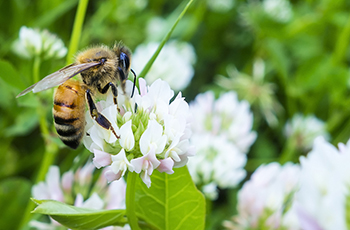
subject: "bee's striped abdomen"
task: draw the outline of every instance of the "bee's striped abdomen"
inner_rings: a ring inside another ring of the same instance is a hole
[[[78,147],[84,134],[85,124],[85,91],[82,86],[80,82],[73,80],[69,80],[64,83],[58,87],[54,95],[54,104],[53,111],[55,127],[58,134],[63,143],[72,148],[75,149]]]

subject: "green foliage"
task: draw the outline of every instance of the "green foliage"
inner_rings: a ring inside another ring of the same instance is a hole
[[[51,200],[38,200],[32,199],[38,206],[34,209],[33,213],[37,213],[49,215],[55,220],[67,227],[71,229],[97,229],[112,225],[122,226],[126,223],[125,212],[124,210],[97,210],[84,208],[80,208],[62,203],[57,201]]]
[[[30,197],[31,183],[27,180],[19,178],[11,178],[13,179],[8,179],[0,181],[0,201],[1,199],[0,206],[1,210],[4,210],[0,218],[0,225],[5,229],[18,229],[19,225],[18,217],[23,215],[25,210],[26,209],[22,209],[27,205]]]
[[[182,167],[174,170],[174,174],[159,173],[158,171],[154,171],[152,175],[152,185],[149,189],[139,177],[136,183],[136,195],[135,199],[137,216],[141,219],[150,224],[156,229],[162,229],[166,230],[175,229],[203,229],[205,221],[205,200],[203,195],[196,188],[186,167]]]
[[[186,167],[183,167],[175,170],[174,174],[170,175],[156,171],[152,175],[152,186],[148,189],[136,173],[137,178],[134,185],[129,179],[127,186],[133,186],[136,193],[134,206],[136,204],[135,210],[139,219],[139,225],[144,229],[203,229],[205,221],[205,201],[204,197],[197,189],[192,180]],[[52,200],[37,200],[33,199],[37,206],[32,213],[34,213],[50,215],[55,220],[67,227],[74,229],[93,229],[100,228],[111,225],[122,226],[127,222],[125,215],[125,210],[96,210],[76,207]],[[127,190],[131,192],[134,190]]]

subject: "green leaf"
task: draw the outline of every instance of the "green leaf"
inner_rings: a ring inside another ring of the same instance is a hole
[[[78,1],[78,0],[68,0],[64,1],[59,5],[51,10],[48,11],[37,18],[32,24],[36,26],[37,27],[43,28],[47,27],[53,23],[77,5]]]
[[[28,202],[30,194],[31,186],[30,182],[27,180],[19,178],[11,178],[1,181],[0,186],[0,210],[3,210],[0,216],[0,223],[1,229],[18,229],[20,223],[19,218],[23,215],[25,211],[25,207]]]
[[[16,88],[25,88],[25,87],[22,81],[19,80],[20,78],[18,73],[10,62],[2,60],[0,60],[0,70],[1,68],[0,74],[0,78],[10,85]]]
[[[278,72],[280,76],[281,76],[284,83],[287,82],[288,74],[289,63],[288,62],[288,57],[285,51],[285,49],[281,43],[274,39],[268,39],[266,42],[266,48],[269,53],[274,66]]]
[[[53,219],[57,221],[61,224],[69,228],[74,229],[97,229],[108,226],[115,225],[121,226],[126,225],[125,210],[98,210],[85,208],[81,208],[69,205],[58,201],[52,200],[38,200],[32,199],[38,206],[31,213],[37,213],[41,214],[50,215]]]
[[[153,173],[151,177],[152,183],[150,189],[145,185],[139,177],[137,178],[135,199],[137,216],[145,221],[156,229],[166,230],[177,229],[189,229],[193,230],[198,229],[204,229],[205,223],[205,199],[202,193],[196,188],[186,167],[182,167],[174,170],[174,173],[170,175],[165,173],[161,173],[156,170]]]
[[[15,119],[15,123],[11,126],[5,129],[5,135],[9,137],[10,136],[24,135],[29,133],[31,131],[37,126],[39,122],[37,112],[33,109],[28,109],[18,115]]]

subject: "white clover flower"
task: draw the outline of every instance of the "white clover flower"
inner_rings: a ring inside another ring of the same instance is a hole
[[[313,115],[304,116],[300,114],[295,114],[291,120],[287,122],[284,128],[284,133],[288,140],[292,142],[293,146],[297,149],[304,150],[302,151],[307,151],[311,149],[314,139],[319,136],[323,136],[325,139],[329,139],[330,136],[326,129],[326,124],[321,120],[320,120]]]
[[[348,229],[346,221],[349,212],[348,205],[350,182],[350,170],[349,166],[350,158],[350,141],[345,145],[339,143],[339,150],[329,143],[322,137],[315,139],[312,151],[305,157],[300,157],[301,167],[301,185],[300,189],[296,194],[296,198],[295,203],[297,207],[297,212],[302,229],[306,229],[307,226],[317,229],[332,230],[330,229],[344,230]]]
[[[44,182],[40,182],[32,187],[32,194],[34,198],[39,199],[51,199],[63,202],[64,200],[63,192],[61,188],[60,181],[60,171],[58,166],[51,166],[48,171],[46,175],[46,181]]]
[[[146,30],[147,34],[147,38],[152,41],[157,41],[162,40],[162,38],[166,35],[166,31],[167,33],[169,27],[171,27],[171,26],[170,22],[165,19],[161,17],[152,17],[147,24],[147,28]]]
[[[272,18],[278,21],[283,23],[287,22],[291,20],[293,16],[293,12],[289,0],[263,0],[262,5],[265,12]]]
[[[188,157],[194,155],[193,147],[189,144],[190,130],[190,120],[189,107],[180,92],[171,103],[174,93],[166,82],[158,79],[151,85],[147,87],[144,79],[139,79],[140,93],[136,90],[133,98],[130,98],[131,92],[133,85],[132,81],[127,81],[126,88],[126,95],[118,95],[119,112],[113,101],[111,92],[105,101],[104,100],[97,102],[97,107],[101,112],[112,124],[115,131],[120,137],[118,140],[112,132],[103,128],[94,121],[87,112],[87,122],[86,131],[89,135],[84,136],[84,145],[95,155],[93,162],[97,168],[106,167],[105,175],[108,181],[118,180],[128,171],[139,173],[144,183],[150,188],[151,182],[151,173],[156,169],[161,172],[173,173],[172,167],[181,167],[185,165]]]
[[[102,209],[121,209],[125,208],[125,198],[126,184],[124,180],[115,181],[108,184],[104,176],[100,176],[94,186],[92,186],[92,176],[94,168],[92,163],[87,163],[84,167],[80,168],[74,173],[71,171],[65,172],[60,178],[60,171],[58,166],[52,166],[50,167],[46,176],[45,182],[40,182],[32,187],[32,192],[33,198],[42,200],[45,199],[51,199],[66,203],[79,207],[89,208],[101,210]],[[62,227],[59,223],[51,219],[51,223],[46,223],[35,220],[30,221],[29,225],[38,229],[46,230],[49,229],[55,230],[56,229],[61,229]]]
[[[201,187],[203,192],[209,199],[217,199],[217,187],[224,189],[225,188],[235,188],[241,180],[245,177],[246,173],[244,169],[246,162],[246,155],[238,150],[235,145],[222,136],[214,136],[208,133],[202,135],[194,133],[191,139],[191,143],[196,147],[197,155],[189,160],[188,164],[188,168],[195,183]]]
[[[189,161],[188,167],[194,181],[208,198],[213,199],[217,199],[217,187],[222,189],[235,187],[244,178],[246,174],[244,167],[246,163],[246,154],[256,137],[256,133],[252,130],[253,120],[253,116],[249,109],[249,105],[246,101],[238,102],[237,95],[233,92],[223,93],[216,102],[213,92],[207,92],[196,96],[195,100],[190,105],[190,110],[195,118],[192,123],[192,130],[193,134],[190,141],[196,147],[197,155]]]
[[[232,221],[225,221],[224,226],[229,229],[284,229],[295,230],[299,229],[297,217],[293,209],[288,209],[288,200],[298,188],[299,184],[300,167],[291,163],[288,163],[281,167],[278,163],[269,163],[271,164],[261,166],[252,174],[251,179],[244,184],[238,195],[238,205],[237,203],[238,214],[232,218]]]
[[[159,78],[164,80],[169,83],[170,87],[176,91],[179,91],[185,88],[190,82],[194,74],[193,64],[195,63],[196,57],[194,49],[192,45],[188,43],[184,42],[174,41],[170,41],[164,46],[159,55],[153,64],[145,79],[149,82],[152,83]],[[149,42],[151,43],[141,45],[136,48],[133,55],[133,63],[138,63],[131,67],[137,72],[141,72],[143,68],[151,57],[158,47],[160,43],[154,42]]]
[[[207,132],[213,135],[219,135],[223,136],[235,144],[241,152],[246,153],[256,138],[256,132],[252,131],[253,121],[253,114],[251,113],[249,103],[246,101],[238,101],[237,94],[233,91],[222,94],[215,102],[214,92],[207,92],[203,94],[199,94],[191,104],[190,102],[190,109],[193,115],[196,119],[192,122],[192,129],[193,133],[203,133]]]
[[[207,0],[207,4],[210,9],[214,11],[224,13],[230,10],[234,7],[235,3],[235,0]]]
[[[57,58],[61,58],[65,56],[67,52],[67,48],[64,45],[63,41],[53,34],[46,30],[41,30],[29,28],[22,26],[19,32],[19,38],[14,43],[12,47],[13,51],[19,56],[29,59],[35,57],[41,57],[44,59]]]

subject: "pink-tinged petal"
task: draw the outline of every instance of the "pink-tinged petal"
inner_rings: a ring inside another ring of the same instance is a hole
[[[84,208],[88,208],[98,210],[102,210],[104,205],[104,202],[95,191],[88,199],[84,201],[81,207]]]
[[[87,162],[84,166],[76,171],[75,176],[75,183],[77,183],[81,186],[83,186],[87,185],[91,183],[92,177],[93,172],[95,169],[94,165],[90,162]]]
[[[94,149],[94,154],[93,163],[95,166],[95,167],[99,169],[99,168],[107,166],[111,164],[112,163],[111,156],[110,154],[100,150]]]
[[[150,161],[144,161],[144,170],[149,176],[152,175],[154,168]]]
[[[162,160],[160,160],[160,164],[157,168],[158,171],[161,172],[165,172],[169,174],[173,174],[174,173],[173,169],[172,169],[174,165],[174,162],[170,157]]]
[[[107,167],[105,172],[104,175],[108,182],[113,182],[111,181],[119,180],[121,178],[122,172],[120,171],[116,174],[114,173],[110,167],[111,166]]]
[[[69,193],[71,192],[74,179],[74,175],[73,170],[72,172],[71,170],[67,172],[62,175],[62,179],[61,181],[62,187],[65,193]]]
[[[74,206],[78,207],[82,207],[84,199],[82,195],[83,194],[78,193],[76,196],[75,203],[74,201]]]
[[[122,173],[121,176],[125,176],[124,175],[128,169],[131,171],[133,171],[133,166],[128,160],[126,156],[125,151],[124,149],[120,149],[122,150],[116,155],[112,155],[111,158],[112,159],[111,170],[116,174],[118,174],[120,172]]]
[[[314,218],[304,210],[300,207],[298,207],[297,210],[297,215],[299,220],[300,228],[304,230],[323,230]]]
[[[174,162],[174,168],[178,168],[182,167],[186,165],[188,161],[188,152],[179,156],[180,159],[182,159],[178,162]]]
[[[147,170],[146,169],[150,170],[149,167],[152,167],[152,171],[153,173],[153,169],[158,167],[160,164],[160,162],[156,157],[153,146],[150,151],[145,155],[141,157],[131,160],[130,164],[131,163],[134,166],[135,172],[140,173],[142,169],[143,170]],[[147,161],[148,161],[148,163],[144,163]]]
[[[39,182],[39,183],[33,186],[32,189],[32,194],[33,198],[38,199],[50,199],[50,194],[46,185],[44,182]]]
[[[105,209],[125,209],[125,203],[126,185],[126,181],[125,183],[124,179],[119,179],[121,180],[114,181],[109,184],[107,193],[104,199],[105,203],[106,201],[106,205]]]
[[[156,157],[154,150],[154,148],[150,148],[152,149],[145,155],[141,157],[131,160],[131,163],[134,167],[135,172],[140,173],[142,170],[141,177],[143,181],[147,186],[148,187],[150,187],[151,183],[150,176],[155,168],[157,168],[160,164],[160,162]]]
[[[50,195],[50,199],[56,200],[59,201],[63,201],[64,200],[63,193],[60,186],[60,171],[58,166],[51,166],[49,169],[48,173],[46,175],[46,181]]]
[[[145,156],[140,157],[135,159],[132,159],[130,162],[132,166],[133,164],[134,170],[136,173],[140,173],[142,169],[143,164]]]
[[[152,167],[153,165],[152,170],[156,168],[160,165],[160,161],[157,159],[155,153],[153,149],[151,149],[147,155],[146,155],[148,160],[152,165]]]
[[[151,180],[149,175],[145,172],[144,171],[141,175],[141,178],[144,183],[145,183],[148,188],[151,186]]]
[[[139,80],[140,95],[143,96],[145,96],[147,94],[147,90],[146,81],[142,78],[137,79]]]

